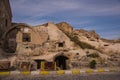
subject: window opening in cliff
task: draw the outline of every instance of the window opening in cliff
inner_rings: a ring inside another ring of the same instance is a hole
[[[76,55],[79,55],[79,53],[76,53]]]
[[[59,42],[58,45],[58,47],[63,47],[64,46],[64,42]]]
[[[6,18],[5,23],[6,28],[8,25],[8,20]]]
[[[31,41],[31,37],[30,33],[23,33],[22,40],[24,42],[30,42]]]
[[[55,58],[56,66],[59,68],[65,70],[67,69],[67,65],[66,61],[68,58],[64,56],[58,56]]]
[[[46,60],[37,59],[35,60],[34,60],[37,64],[37,69],[40,69],[41,67],[41,62]]]

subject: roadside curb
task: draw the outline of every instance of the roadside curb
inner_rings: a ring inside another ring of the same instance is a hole
[[[99,69],[95,70],[91,69],[82,70],[78,69],[75,69],[71,70],[65,70],[51,71],[6,71],[0,72],[0,76],[3,75],[48,75],[52,74],[50,75],[55,74],[59,75],[70,74],[75,74],[73,75],[84,73],[88,74],[92,73],[96,73],[109,72],[118,72],[120,71],[109,69]]]

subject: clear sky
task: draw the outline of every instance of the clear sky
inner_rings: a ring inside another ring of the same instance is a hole
[[[79,29],[94,30],[98,33],[101,37],[109,39],[113,39],[120,38],[120,0],[10,0],[12,10],[13,18],[13,22],[19,22],[26,23],[32,25],[38,25],[46,23],[50,21],[51,22],[57,23],[62,22],[67,22],[72,25],[75,29]]]

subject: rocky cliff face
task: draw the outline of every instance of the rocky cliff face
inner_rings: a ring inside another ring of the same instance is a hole
[[[82,29],[78,30],[73,30],[73,34],[76,35],[83,36],[92,41],[94,41],[100,39],[100,36],[93,30],[89,31]]]
[[[60,22],[62,23],[58,23],[56,24],[58,28],[64,32],[65,33],[71,33],[73,31],[73,27],[69,24],[65,22]]]
[[[113,43],[120,43],[120,39],[110,40],[102,38],[101,38],[104,42]]]
[[[64,34],[62,30],[66,29],[67,32],[67,28],[65,28],[63,27],[63,28],[60,28],[54,24],[53,22],[49,22],[47,24],[44,24],[40,26],[37,26],[41,31],[45,30],[49,37],[49,39],[50,41],[58,41],[58,42],[62,42],[65,41],[65,45],[66,45],[66,47],[68,47],[68,48],[72,46],[72,43],[69,38],[65,35],[65,33]],[[61,29],[63,29],[61,30]],[[63,24],[64,24],[64,23]],[[36,27],[35,28],[36,28]]]
[[[75,30],[70,31],[72,32],[67,33],[68,31],[64,30],[64,26],[60,28],[59,29],[66,33],[69,37],[74,42],[86,51],[86,53],[91,54],[91,53],[95,53],[97,52],[96,51],[100,53],[101,55],[102,53],[101,58],[104,58],[106,55],[106,59],[109,64],[113,64],[111,63],[115,62],[114,66],[115,64],[120,65],[119,63],[120,59],[119,60],[120,56],[120,42],[119,38],[118,40],[109,40],[101,38],[100,35],[98,35],[94,30],[88,31],[83,29],[77,30],[79,29]],[[94,50],[95,52],[91,52],[91,50]]]
[[[108,49],[107,52],[108,50],[109,52],[108,46],[109,47],[111,48],[112,47],[114,53],[114,49],[115,51],[116,49],[113,47],[117,45],[119,46],[116,48],[120,48],[119,44],[120,46],[120,40],[119,39],[115,40],[110,40],[101,38],[100,35],[99,35],[93,30],[89,31],[82,29],[77,30],[79,29],[76,30],[75,28],[73,31],[72,25],[71,27],[68,23],[64,22],[62,22],[57,24],[56,24],[59,29],[63,31],[63,32],[68,34],[72,36],[76,36],[79,40],[80,41],[86,42],[87,43],[95,47],[96,48],[104,49],[102,48],[107,49]],[[117,50],[118,51],[120,52],[120,50]],[[110,50],[111,52],[111,49]]]
[[[109,40],[103,39],[93,30],[89,31],[83,29],[77,30],[73,29],[73,27],[67,23],[66,22],[62,22],[57,24],[54,24],[53,22],[49,22],[45,24],[32,27],[36,32],[40,34],[39,36],[44,37],[39,39],[37,38],[40,42],[40,39],[44,40],[43,38],[47,37],[46,38],[44,42],[40,47],[36,45],[35,45],[36,47],[33,53],[38,53],[35,55],[39,55],[37,59],[50,59],[52,62],[53,56],[57,54],[61,54],[69,56],[69,57],[71,61],[70,66],[71,64],[73,68],[75,66],[79,67],[79,65],[86,66],[88,66],[89,62],[94,59],[97,61],[98,65],[99,66],[103,66],[107,64],[109,67],[110,65],[108,64],[120,66],[119,61],[120,63],[120,45],[119,40],[115,40],[117,41],[117,43],[113,43],[113,42]],[[29,51],[30,54],[33,50],[26,49],[24,50],[23,48],[24,46],[19,45],[20,54],[21,53],[27,52],[25,53],[26,55]],[[47,36],[44,36],[44,34],[47,34]],[[36,59],[36,58],[37,57],[33,58]],[[52,54],[52,59],[51,57]],[[114,63],[116,64],[111,64]],[[39,53],[37,52],[41,52]],[[1,57],[1,53],[0,55]],[[46,57],[43,57],[44,56]]]

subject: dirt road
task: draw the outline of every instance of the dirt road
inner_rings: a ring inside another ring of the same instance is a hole
[[[69,74],[61,75],[33,75],[29,76],[31,75],[25,75],[27,76],[23,75],[18,75],[4,76],[0,76],[0,80],[120,80],[120,72],[112,72],[110,73],[106,72],[108,73],[105,72],[103,73],[97,73],[87,74],[83,74],[73,75],[71,74],[67,75]]]

